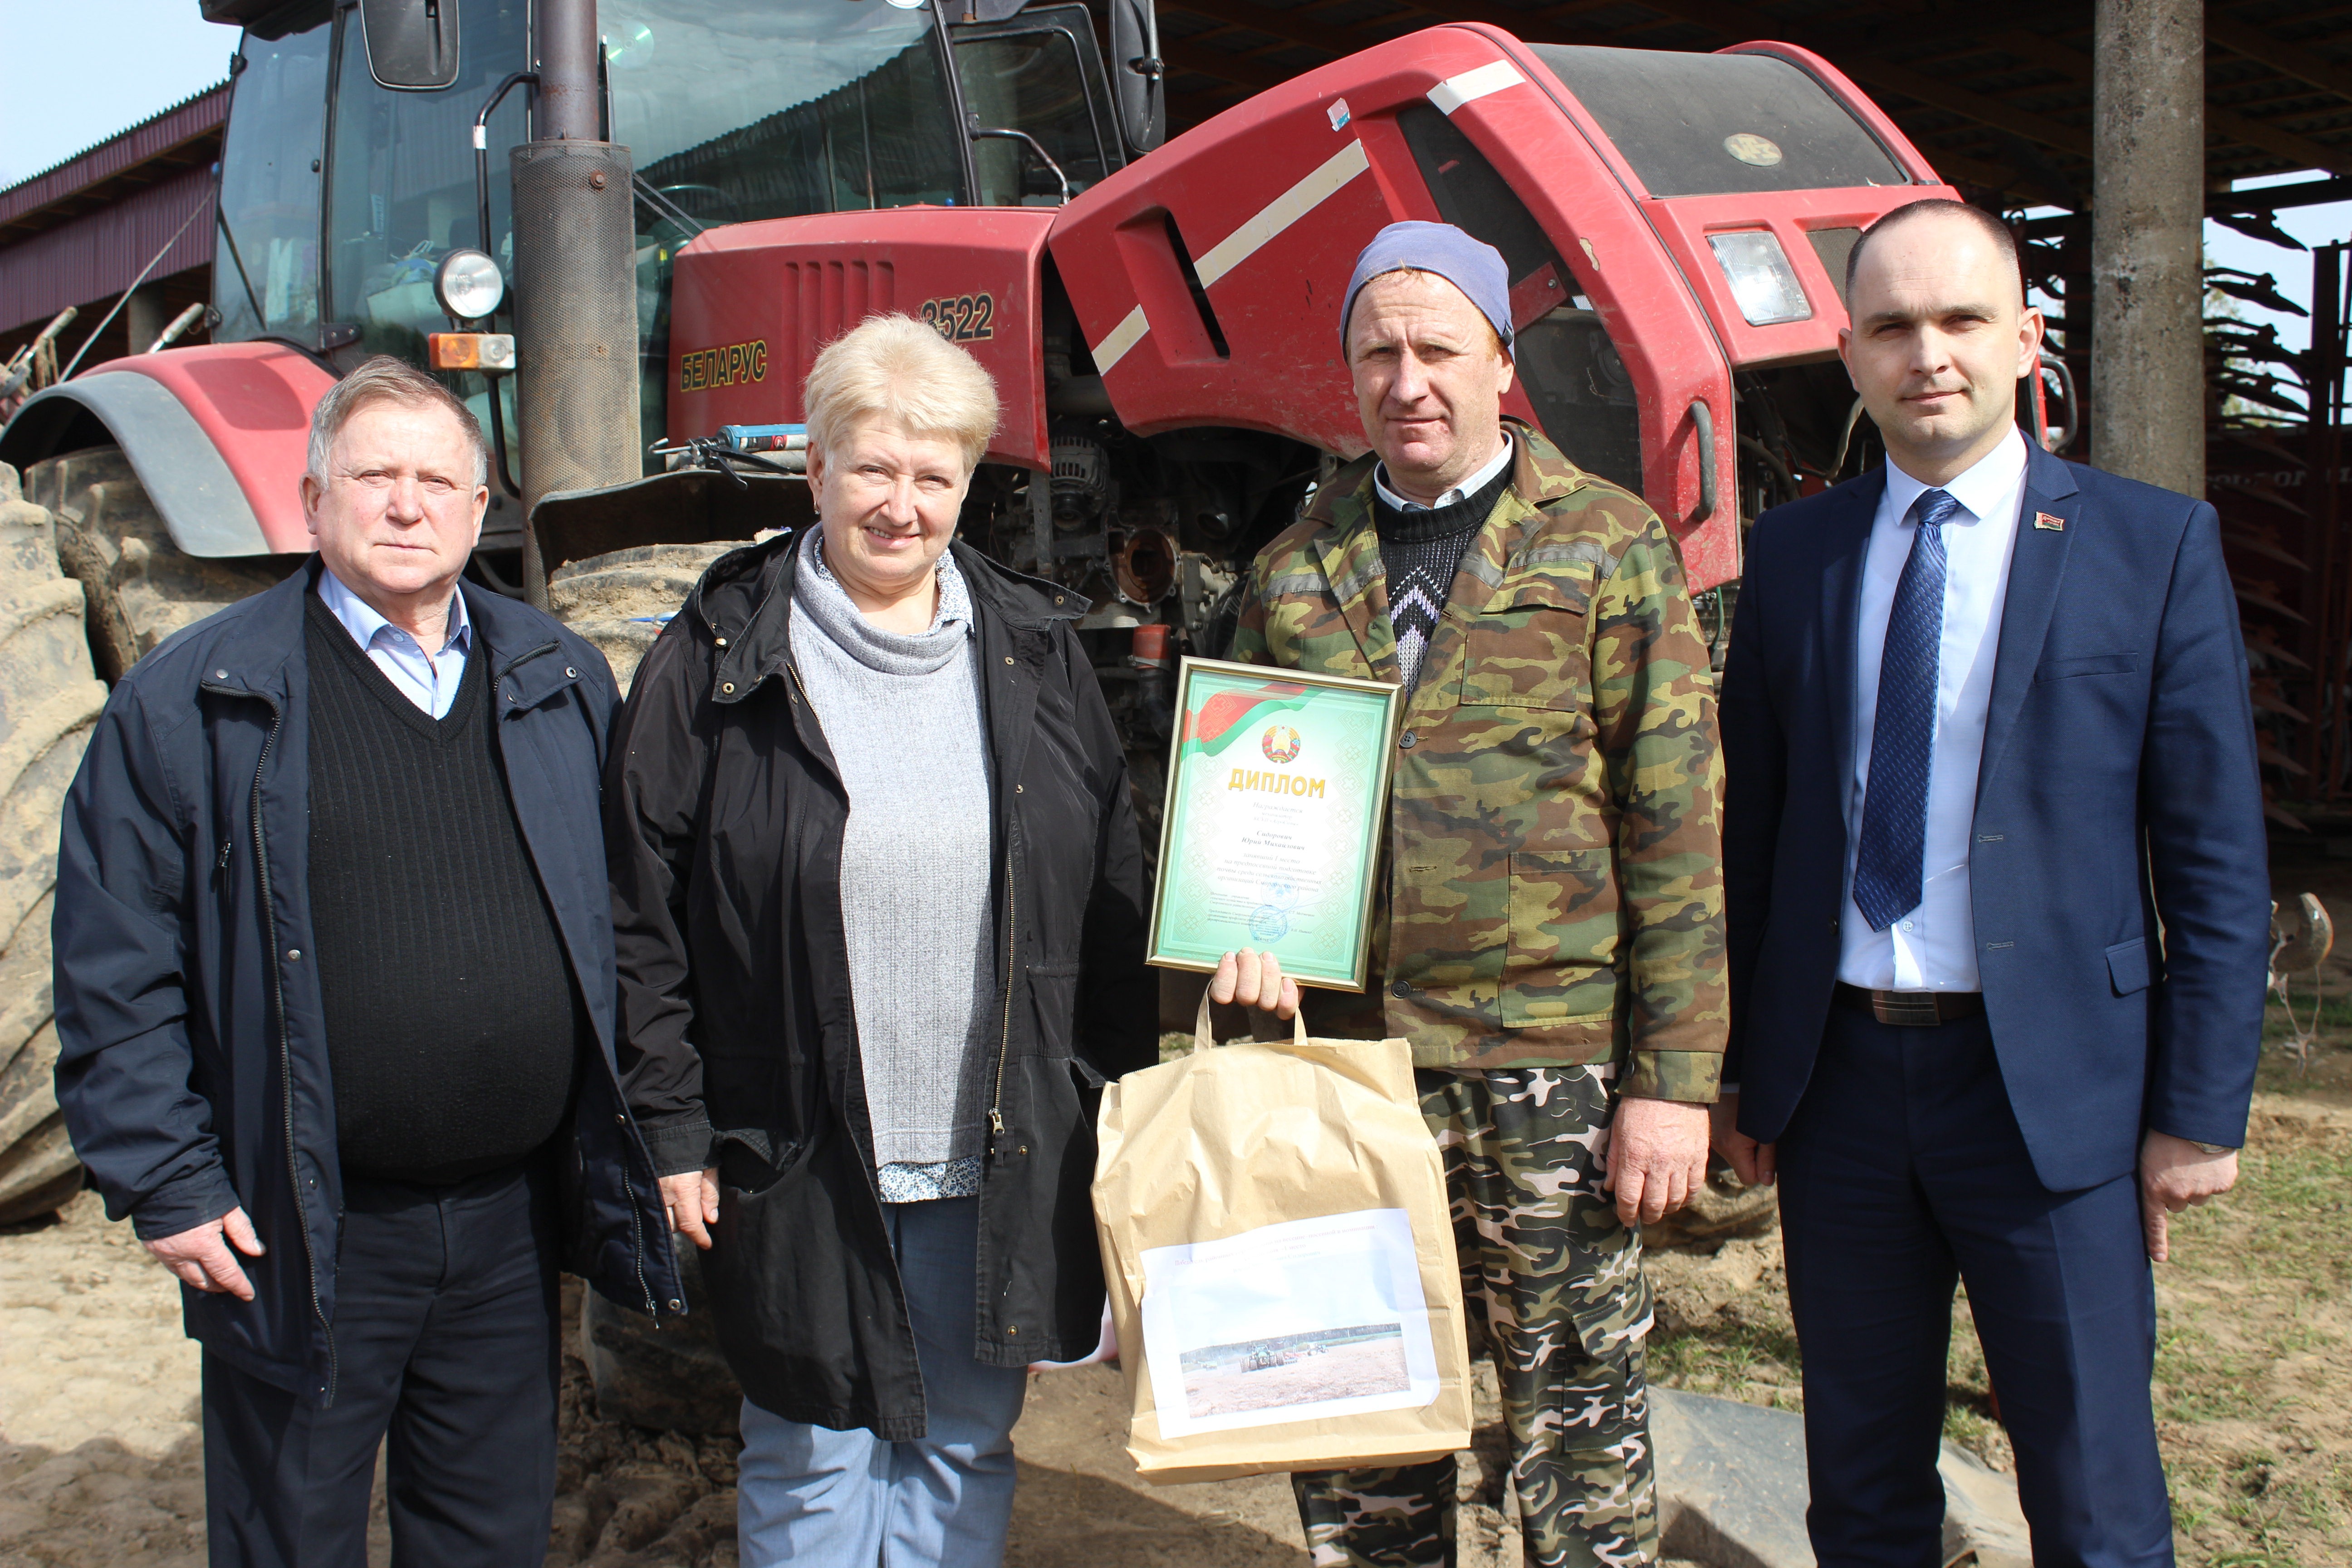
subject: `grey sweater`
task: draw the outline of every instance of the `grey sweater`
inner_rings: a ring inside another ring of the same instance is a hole
[[[984,1142],[993,999],[991,792],[969,590],[950,555],[940,557],[939,607],[929,630],[911,636],[879,629],[866,619],[823,563],[819,529],[808,531],[794,586],[794,658],[850,798],[839,872],[847,956],[868,1109],[885,1200],[953,1195],[974,1179]],[[907,1171],[955,1161],[949,1171]]]

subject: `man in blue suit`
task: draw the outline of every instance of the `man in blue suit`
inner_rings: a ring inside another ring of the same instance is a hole
[[[1889,453],[1884,469],[1765,515],[1755,527],[1722,690],[1732,1027],[1716,1144],[1746,1180],[1780,1180],[1790,1297],[1803,1356],[1813,1545],[1822,1567],[1936,1568],[1944,1501],[1937,1472],[1954,1281],[1963,1279],[2011,1441],[2038,1564],[2171,1564],[2171,1528],[2148,1395],[2156,1330],[2150,1261],[2167,1258],[2166,1216],[2232,1185],[2258,1051],[2267,957],[2265,852],[2244,657],[2213,508],[2201,501],[2061,461],[2023,441],[2012,418],[2017,383],[2035,366],[2042,322],[2023,301],[2013,239],[1993,217],[1953,202],[1926,200],[1884,216],[1853,249],[1842,355]]]

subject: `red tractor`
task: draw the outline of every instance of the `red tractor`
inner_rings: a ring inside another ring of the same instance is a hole
[[[908,310],[971,349],[996,377],[1006,415],[962,523],[982,548],[1094,599],[1083,626],[1138,762],[1139,801],[1155,816],[1175,653],[1223,651],[1240,574],[1323,475],[1363,446],[1339,349],[1338,298],[1360,245],[1394,218],[1446,219],[1496,246],[1509,263],[1519,377],[1508,405],[1588,468],[1643,493],[1678,536],[1706,626],[1720,638],[1747,521],[1764,507],[1860,469],[1869,432],[1833,353],[1845,257],[1861,227],[1896,205],[1950,192],[1891,123],[1838,71],[1801,48],[1760,42],[1710,55],[1528,45],[1486,25],[1437,26],[1298,77],[1160,146],[1160,67],[1150,0],[980,1],[959,20],[927,1],[588,0],[204,0],[207,16],[243,26],[219,178],[211,342],[115,360],[33,395],[0,435],[0,973],[18,976],[0,1037],[0,1222],[56,1206],[79,1179],[48,1091],[47,917],[58,803],[109,681],[180,626],[282,577],[309,544],[297,498],[311,407],[337,376],[376,352],[440,369],[494,436],[493,511],[470,571],[487,586],[547,602],[604,646],[623,680],[704,563],[729,542],[809,516],[795,449],[802,379],[819,346],[873,310]]]

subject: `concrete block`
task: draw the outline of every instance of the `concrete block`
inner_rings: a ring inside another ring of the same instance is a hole
[[[1651,1423],[1664,1553],[1717,1568],[1816,1568],[1804,1522],[1809,1492],[1801,1417],[1796,1414],[1669,1389],[1652,1388]],[[1942,1552],[1946,1563],[1959,1563],[1973,1551],[1979,1568],[2029,1568],[2031,1544],[2011,1478],[1990,1469],[1973,1455],[1947,1442],[1938,1463],[1948,1499]]]

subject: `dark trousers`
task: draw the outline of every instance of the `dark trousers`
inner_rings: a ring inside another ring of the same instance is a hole
[[[2084,1190],[2053,1194],[2036,1179],[1982,1017],[1928,1027],[1893,1026],[1834,1007],[1810,1087],[1778,1149],[1790,1295],[1801,1349],[1811,1488],[1810,1534],[1822,1568],[1939,1568],[1944,1496],[1936,1468],[1945,1408],[1950,1312],[1956,1279],[1962,1279],[2016,1458],[2020,1494],[2040,1568],[2120,1568],[2172,1563],[2171,1524],[2150,1406],[2156,1309],[2132,1174]]]
[[[400,1568],[507,1568],[540,1563],[546,1554],[553,1489],[559,1348],[553,1208],[546,1173],[536,1164],[438,1187],[347,1179],[337,1276],[335,1404],[325,1409],[207,1354],[203,1363],[203,1402],[210,1560],[215,1568],[365,1568],[365,1533],[378,1445],[385,1443],[393,1561]]]

